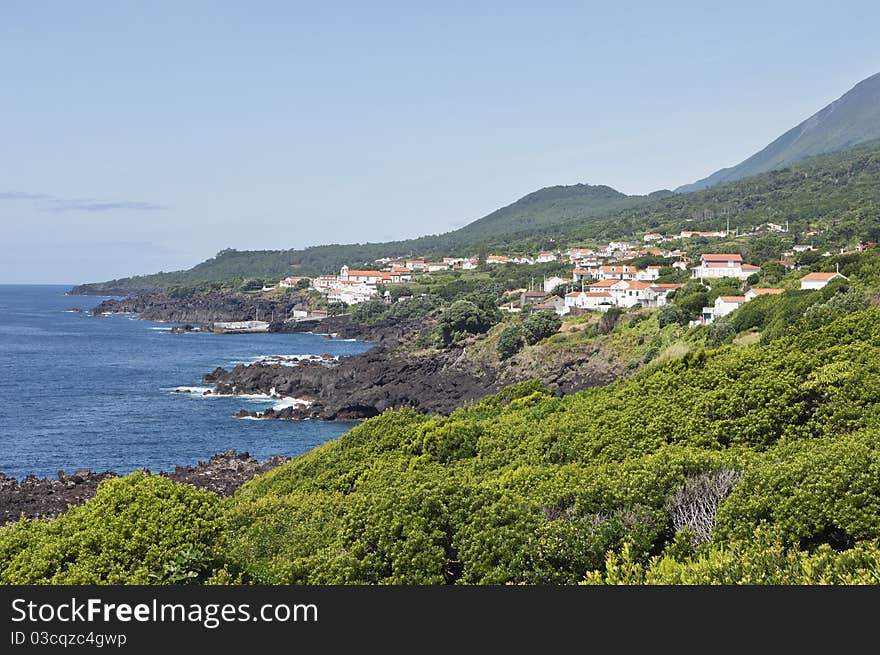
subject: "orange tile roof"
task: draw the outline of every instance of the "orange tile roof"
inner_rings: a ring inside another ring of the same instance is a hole
[[[814,281],[829,280],[839,275],[842,277],[844,277],[837,272],[813,272],[815,273],[810,273],[802,278],[800,279],[805,280]]]
[[[745,303],[747,299],[743,296],[718,296],[722,301],[728,303]]]
[[[702,258],[708,261],[737,261],[741,262],[742,258],[740,254],[707,254],[702,254]]]
[[[784,293],[785,290],[781,288],[752,288],[748,290],[756,295],[775,295],[779,294]]]

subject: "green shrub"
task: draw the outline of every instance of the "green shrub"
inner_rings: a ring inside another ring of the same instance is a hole
[[[502,359],[508,358],[521,350],[523,343],[523,334],[522,327],[518,324],[514,323],[505,327],[500,334],[497,343],[497,352]]]
[[[556,333],[560,328],[562,324],[561,318],[554,312],[544,311],[534,313],[526,318],[522,324],[522,333],[523,337],[528,344],[533,345],[539,341]]]
[[[7,584],[183,584],[202,581],[209,576],[218,562],[213,545],[223,526],[217,495],[172,482],[166,478],[138,472],[121,478],[106,480],[99,485],[96,496],[84,504],[51,521],[22,521],[0,530],[0,582]]]

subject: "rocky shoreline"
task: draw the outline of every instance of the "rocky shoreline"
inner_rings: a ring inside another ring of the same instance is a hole
[[[260,412],[242,410],[234,416],[239,418],[349,420],[370,418],[387,409],[409,407],[425,413],[448,414],[464,404],[476,401],[511,384],[531,379],[539,379],[552,390],[561,395],[609,383],[625,373],[620,364],[611,362],[608,356],[597,347],[549,353],[539,362],[506,361],[498,363],[471,356],[469,350],[479,340],[475,339],[463,347],[440,351],[418,352],[388,345],[379,345],[365,353],[329,362],[304,361],[295,366],[271,363],[241,364],[229,370],[218,368],[203,377],[203,383],[216,386],[213,392],[224,395],[259,394],[300,399],[310,403]]]
[[[267,297],[242,294],[213,292],[184,297],[171,296],[163,292],[144,291],[124,298],[105,300],[89,311],[91,315],[120,314],[136,314],[139,319],[190,325],[191,330],[176,330],[175,334],[190,331],[196,327],[218,322],[240,322],[261,320],[269,322],[268,331],[274,333],[314,333],[336,338],[382,343],[399,343],[422,327],[422,321],[404,321],[386,320],[367,325],[356,324],[346,315],[316,319],[294,320],[289,318],[293,310],[301,306],[305,299],[298,295],[282,300]],[[66,311],[83,311],[71,309]]]
[[[56,479],[40,478],[29,476],[19,480],[0,473],[0,526],[15,521],[23,515],[28,519],[55,517],[65,512],[69,506],[82,504],[95,495],[99,482],[118,475],[112,472],[97,473],[87,468],[71,474],[59,471]],[[262,460],[255,459],[246,452],[226,451],[213,456],[206,462],[199,462],[193,466],[177,466],[173,472],[163,472],[159,474],[176,482],[188,484],[199,489],[208,490],[220,496],[228,496],[250,479],[287,462],[290,458],[278,455]]]

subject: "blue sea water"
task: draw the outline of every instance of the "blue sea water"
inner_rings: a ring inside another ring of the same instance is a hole
[[[19,478],[26,475],[53,476],[61,469],[69,472],[83,468],[127,473],[141,467],[156,471],[170,471],[177,465],[193,464],[223,450],[247,451],[259,459],[276,454],[296,456],[351,429],[353,422],[239,420],[231,417],[239,409],[265,409],[279,401],[233,397],[207,397],[173,392],[178,386],[201,386],[201,376],[219,366],[227,367],[267,355],[325,354],[348,355],[366,351],[370,344],[330,339],[312,334],[217,335],[205,333],[169,334],[170,324],[143,321],[124,315],[102,316],[64,312],[71,308],[92,309],[102,298],[64,295],[69,286],[0,285],[0,472]]]

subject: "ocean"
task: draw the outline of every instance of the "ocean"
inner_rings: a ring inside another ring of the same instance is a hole
[[[279,405],[279,400],[174,393],[178,387],[202,387],[201,376],[219,366],[229,367],[270,355],[350,355],[366,351],[371,345],[354,341],[334,340],[311,334],[218,335],[206,333],[169,334],[172,324],[144,321],[125,315],[97,316],[68,312],[72,308],[89,310],[104,299],[91,296],[64,296],[70,286],[42,285],[0,285],[0,472],[19,478],[29,475],[54,477],[60,469],[69,473],[82,468],[127,473],[143,467],[155,472],[172,470],[177,465],[190,465],[225,450],[246,451],[260,459],[277,454],[296,456],[351,429],[356,422],[245,420],[231,418],[239,409],[262,409]]]

